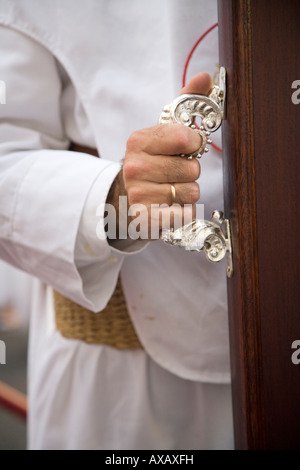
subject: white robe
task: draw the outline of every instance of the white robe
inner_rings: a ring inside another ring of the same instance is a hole
[[[105,239],[100,241],[96,234],[96,226],[103,225],[103,214],[96,216],[97,207],[105,202],[111,184],[119,170],[127,139],[132,131],[155,124],[162,107],[179,94],[184,63],[197,38],[216,21],[216,2],[115,0],[111,2],[91,0],[85,2],[28,0],[24,2],[0,0],[1,79],[7,83],[7,104],[0,106],[0,254],[3,259],[37,277],[32,311],[29,374],[30,409],[29,424],[29,448],[95,448],[99,449],[180,448],[232,448],[232,430],[225,266],[209,264],[203,256],[167,246],[158,240],[146,246],[143,242],[127,243],[124,249],[112,248]],[[113,291],[120,272],[130,314],[145,351],[118,351],[106,346],[97,346],[63,338],[55,329],[52,288],[95,312],[104,308]],[[207,218],[213,209],[222,209],[222,163],[220,154],[212,149],[202,162],[201,197]],[[189,76],[201,70],[214,74],[218,62],[216,29],[199,48],[189,70]],[[101,159],[67,151],[70,141],[97,148]]]

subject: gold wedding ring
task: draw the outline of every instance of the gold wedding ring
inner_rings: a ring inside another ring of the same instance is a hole
[[[171,185],[171,190],[172,204],[175,204],[176,202],[176,191],[175,186],[171,184],[170,187]]]

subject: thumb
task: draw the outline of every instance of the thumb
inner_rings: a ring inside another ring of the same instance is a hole
[[[180,93],[181,94],[199,94],[207,96],[210,92],[212,89],[213,83],[212,85],[212,80],[211,76],[207,73],[199,73],[193,77],[188,83],[185,87],[183,87]]]

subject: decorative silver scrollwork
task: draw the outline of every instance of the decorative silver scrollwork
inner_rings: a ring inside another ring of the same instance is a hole
[[[212,262],[220,262],[228,253],[228,260],[227,273],[228,277],[231,277],[233,269],[232,268],[232,260],[231,256],[232,250],[231,241],[230,224],[229,220],[225,219],[222,212],[218,211],[214,211],[210,221],[204,220],[195,220],[188,224],[175,230],[169,229],[162,229],[161,239],[168,244],[184,248],[189,251],[204,252],[207,259]]]
[[[193,154],[187,155],[180,155],[190,159],[194,157],[200,158],[203,154],[208,152],[207,144],[213,143],[209,138],[211,133],[216,131],[221,125],[224,114],[225,88],[225,69],[221,66],[220,73],[220,77],[219,86],[214,86],[211,92],[208,96],[191,94],[185,94],[180,96],[173,100],[171,104],[164,106],[163,110],[159,118],[159,124],[179,123],[192,128],[199,133],[202,139],[202,144],[199,150]],[[201,125],[197,127],[196,122],[197,117],[201,119]]]
[[[209,149],[206,145],[211,143],[209,137],[211,133],[216,131],[220,127],[225,116],[226,76],[226,71],[224,67],[220,67],[220,71],[219,86],[214,86],[209,96],[189,94],[182,95],[177,98],[170,104],[165,106],[159,118],[159,124],[179,123],[191,127],[202,136],[202,144],[199,150],[193,154],[187,155],[180,155],[190,159],[195,157],[200,158]],[[162,229],[161,239],[166,243],[174,246],[183,247],[189,251],[204,252],[207,259],[212,262],[220,262],[228,253],[227,276],[231,278],[233,271],[230,221],[224,218],[223,213],[219,211],[214,211],[210,221],[204,220],[195,220],[188,224],[175,230],[167,229]],[[196,118],[201,118],[201,125],[197,128],[195,122]]]
[[[202,121],[202,125],[206,131],[213,132],[219,128],[222,122],[222,112],[217,102],[210,98],[213,96],[217,96],[217,91],[215,86],[212,93],[208,96],[185,94],[178,97],[169,105],[164,107],[159,119],[160,124],[175,122],[188,126],[192,126],[196,117],[200,117]]]

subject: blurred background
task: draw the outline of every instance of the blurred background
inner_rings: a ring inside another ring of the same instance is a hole
[[[3,395],[5,388],[4,384],[12,387],[23,394],[27,394],[27,357],[29,316],[31,300],[32,285],[33,279],[28,275],[1,261],[0,262],[0,340],[5,342],[6,348],[6,364],[0,364],[0,450],[26,450],[26,421],[22,415],[14,411],[3,404]]]

